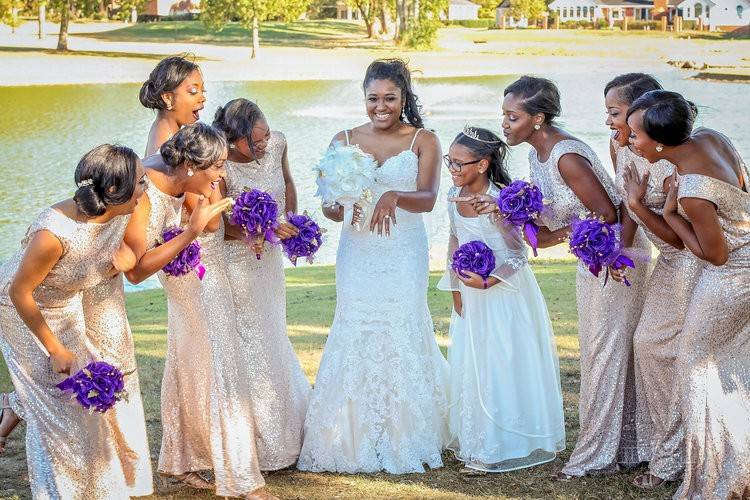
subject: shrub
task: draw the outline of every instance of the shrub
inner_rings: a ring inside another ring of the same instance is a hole
[[[460,26],[470,28],[490,28],[494,27],[496,23],[495,19],[485,18],[481,19],[461,20],[454,20],[444,21],[444,24],[448,26]]]
[[[401,43],[407,47],[419,50],[423,50],[432,48],[437,36],[438,29],[441,25],[441,22],[430,19],[423,19],[416,23],[412,23],[407,29]]]

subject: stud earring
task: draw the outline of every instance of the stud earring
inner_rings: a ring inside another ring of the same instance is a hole
[[[188,176],[192,177],[194,175],[194,171],[192,169],[188,169],[187,174]]]
[[[235,144],[231,143],[230,143],[228,147],[233,150],[237,148],[236,147]]]
[[[170,111],[174,108],[173,107],[171,103],[167,103],[166,109]]]
[[[541,126],[539,124],[535,124],[534,127],[535,130],[540,130]]]
[[[661,145],[657,145],[655,148],[657,152],[662,152],[663,150],[663,146]]]

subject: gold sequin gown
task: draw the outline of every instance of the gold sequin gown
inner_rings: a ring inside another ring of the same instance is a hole
[[[682,483],[674,497],[680,499],[746,498],[750,491],[750,193],[727,183],[704,175],[691,174],[679,176],[678,198],[698,198],[710,201],[717,207],[717,214],[730,251],[727,262],[719,267],[706,262],[689,304],[682,335],[686,337],[678,359],[678,371],[686,386],[682,402],[686,467]],[[747,167],[743,167],[746,187],[750,176]]]
[[[630,217],[638,224],[659,252],[646,287],[645,303],[633,339],[635,360],[637,399],[640,417],[648,419],[646,423],[640,422],[639,429],[648,430],[650,435],[650,472],[658,477],[671,480],[676,478],[684,469],[684,458],[681,453],[673,453],[674,442],[682,439],[678,406],[682,380],[675,366],[678,351],[685,337],[681,334],[688,305],[703,265],[688,249],[679,250],[659,238],[642,223],[633,212],[629,212]],[[623,200],[627,198],[623,176],[626,166],[633,164],[642,178],[647,170],[650,174],[643,204],[656,214],[662,215],[666,195],[663,189],[664,182],[674,171],[674,166],[665,160],[652,164],[632,151],[628,146],[622,147],[614,142],[617,162],[616,186]]]
[[[65,379],[66,375],[53,373],[46,353],[19,316],[9,298],[8,289],[23,256],[21,251],[0,267],[0,345],[27,422],[26,447],[30,486],[33,498],[50,499],[119,499],[128,497],[126,482],[118,455],[117,440],[113,435],[108,416],[97,413],[91,414],[54,385]],[[104,224],[76,222],[52,208],[46,208],[30,227],[24,240],[24,246],[38,231],[45,230],[56,236],[63,244],[63,255],[34,293],[34,297],[47,324],[63,345],[77,356],[72,374],[91,361],[111,361],[97,358],[99,354],[88,340],[82,303],[82,291],[106,279],[112,267],[112,257],[121,243],[128,217],[116,217]]]
[[[202,281],[194,272],[179,277],[169,276],[159,271],[159,278],[167,294],[168,314],[167,352],[161,390],[162,442],[158,470],[171,475],[210,469],[214,472],[217,496],[241,497],[264,485],[256,453],[254,420],[248,386],[248,359],[238,356],[240,340],[237,332],[223,250],[223,225],[216,232],[200,235],[201,261],[207,270]],[[175,211],[168,225],[154,224],[149,227],[152,239],[163,232],[155,228],[179,224],[182,199],[156,192],[161,204]],[[153,204],[155,188],[148,190]]]
[[[281,246],[266,244],[261,260],[257,260],[254,251],[243,241],[226,241],[225,253],[241,342],[240,349],[251,375],[247,391],[252,399],[257,434],[256,441],[261,470],[275,470],[287,467],[296,462],[302,445],[303,427],[311,389],[287,335],[285,279]],[[270,193],[279,206],[279,214],[283,213],[285,205],[285,185],[282,172],[282,156],[287,142],[281,133],[273,131],[264,156],[258,162],[246,163],[227,162],[227,196],[236,197],[245,188],[257,188]]]
[[[584,264],[579,263],[576,276],[576,296],[579,324],[580,361],[581,365],[579,408],[580,427],[576,446],[563,472],[577,477],[590,472],[613,470],[618,464],[634,465],[645,459],[648,447],[643,438],[639,441],[637,423],[644,420],[637,418],[632,350],[632,340],[642,307],[648,270],[647,264],[637,263],[636,269],[629,272],[630,287],[610,280],[604,285],[605,275],[603,271],[597,279]],[[563,180],[558,168],[558,161],[563,155],[572,153],[586,158],[616,207],[621,203],[612,179],[590,147],[579,140],[563,140],[554,145],[547,161],[541,163],[533,147],[529,155],[531,178],[549,202],[549,213],[542,217],[541,223],[553,231],[568,226],[573,218],[586,213],[585,207]],[[643,252],[648,252],[648,242],[639,230],[633,245]]]

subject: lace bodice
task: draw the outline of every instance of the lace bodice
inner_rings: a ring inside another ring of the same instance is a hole
[[[593,150],[586,144],[578,140],[566,139],[560,141],[554,145],[547,160],[542,163],[538,158],[537,152],[532,148],[529,154],[530,173],[531,181],[540,188],[545,198],[549,203],[549,210],[541,216],[540,222],[552,231],[560,229],[568,225],[574,217],[587,213],[588,211],[581,201],[563,179],[558,168],[559,159],[566,154],[576,154],[588,160],[594,173],[606,191],[613,204],[618,207],[620,203],[620,199],[612,179]]]

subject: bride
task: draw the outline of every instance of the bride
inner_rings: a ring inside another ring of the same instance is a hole
[[[395,474],[425,472],[424,463],[433,468],[442,466],[441,453],[448,440],[446,386],[448,366],[434,339],[432,322],[427,303],[428,273],[428,244],[422,213],[432,210],[437,196],[441,152],[438,137],[423,128],[416,97],[412,91],[409,71],[403,60],[377,60],[368,67],[363,85],[369,122],[336,135],[332,141],[355,145],[372,156],[380,167],[376,170],[372,216],[360,232],[350,222],[359,222],[364,211],[355,206],[354,219],[344,224],[339,244],[336,263],[337,306],[306,417],[304,442],[298,464],[300,470],[357,473],[384,471]],[[344,220],[343,206],[324,207],[325,216],[335,221]]]

